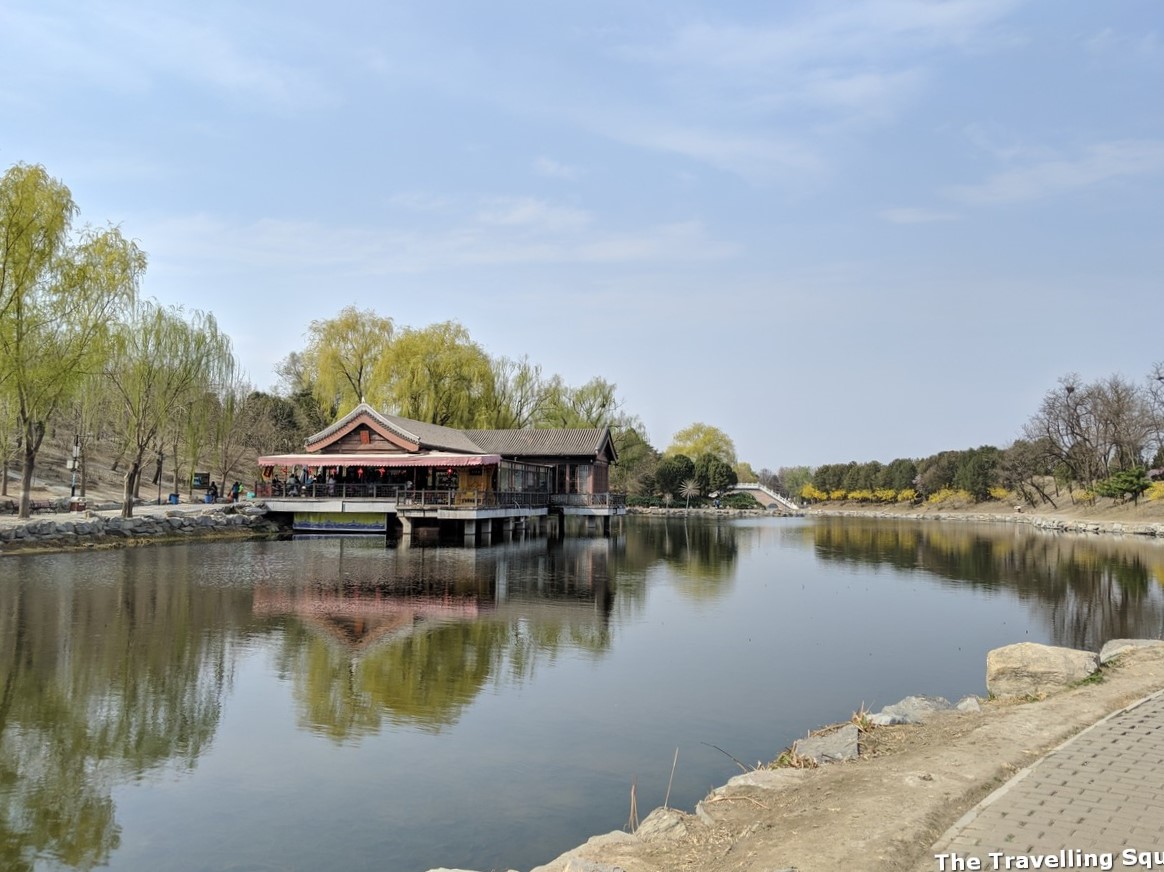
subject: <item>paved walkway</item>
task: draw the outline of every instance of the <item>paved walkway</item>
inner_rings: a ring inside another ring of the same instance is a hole
[[[1164,868],[1164,690],[1094,724],[1023,771],[965,815],[933,846],[935,870],[1042,868],[1079,869]],[[981,859],[981,865],[961,864],[969,858]],[[1155,858],[1140,856],[1141,852],[1159,852]],[[1053,855],[1053,862],[1034,862]]]

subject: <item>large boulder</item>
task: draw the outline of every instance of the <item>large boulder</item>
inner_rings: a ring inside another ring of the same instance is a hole
[[[1115,639],[1107,641],[1101,649],[1099,655],[1100,664],[1103,665],[1135,648],[1164,646],[1164,641],[1151,639]]]
[[[858,728],[852,724],[847,724],[832,732],[821,735],[816,735],[795,741],[792,747],[793,755],[812,758],[817,764],[834,763],[858,758]]]
[[[920,723],[935,712],[951,710],[952,706],[945,698],[933,696],[910,696],[893,705],[884,707],[881,712],[871,715],[868,720],[876,726],[883,726],[901,724],[913,724]]]
[[[1036,696],[1065,688],[1084,680],[1099,669],[1097,653],[1024,642],[992,650],[988,653],[986,682],[989,693],[995,697]]]

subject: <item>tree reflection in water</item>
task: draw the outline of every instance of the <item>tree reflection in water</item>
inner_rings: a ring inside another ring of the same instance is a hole
[[[568,649],[598,656],[610,649],[611,582],[608,564],[609,542],[588,540],[540,541],[532,548],[450,552],[394,581],[381,579],[382,561],[368,560],[368,550],[355,547],[317,569],[322,577],[307,585],[258,585],[254,607],[258,615],[278,618],[283,626],[280,671],[292,679],[302,725],[339,741],[381,731],[383,720],[435,732],[455,722],[488,683],[528,681],[540,660],[552,660]]]
[[[1043,532],[997,524],[873,521],[845,518],[826,518],[799,529],[797,534],[808,538],[821,559],[871,565],[889,565],[904,571],[922,570],[952,584],[988,589],[1011,589],[1021,601],[1029,602],[1037,619],[1046,623],[1055,644],[1073,648],[1096,650],[1107,640],[1117,638],[1160,638],[1164,633],[1164,544],[1154,540]]]
[[[197,591],[185,564],[190,550],[161,548],[133,554],[114,552],[88,558],[102,564],[101,583],[61,583],[52,571],[52,558],[5,557],[5,578],[0,585],[0,869],[30,870],[39,856],[81,870],[105,863],[119,842],[111,785],[169,763],[191,768],[214,735],[233,661],[228,629],[249,621],[250,591],[225,587]]]

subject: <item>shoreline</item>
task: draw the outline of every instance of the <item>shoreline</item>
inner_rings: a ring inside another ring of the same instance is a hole
[[[806,517],[846,517],[904,521],[947,521],[1022,525],[1049,532],[1083,533],[1116,536],[1134,536],[1152,538],[1164,538],[1164,520],[1126,517],[1118,520],[1098,518],[1093,515],[1073,515],[1041,513],[994,511],[971,508],[958,510],[938,509],[895,510],[874,508],[854,508],[814,507],[806,510]]]
[[[982,700],[981,711],[940,712],[918,723],[874,727],[862,734],[860,756],[853,760],[806,768],[756,768],[714,789],[690,813],[661,807],[648,814],[634,833],[618,830],[594,837],[530,872],[670,872],[677,869],[722,872],[769,869],[823,872],[840,868],[873,871],[933,872],[936,868],[932,847],[986,797],[1066,741],[1127,706],[1164,688],[1164,646],[1130,650],[1102,669],[1103,678],[1035,699]]]
[[[122,519],[119,508],[57,513],[49,515],[40,514],[28,519],[6,516],[0,517],[0,556],[33,555],[76,551],[103,550],[196,541],[249,540],[278,537],[282,532],[279,526],[267,518],[265,508],[248,504],[190,504],[136,507],[134,517]]]

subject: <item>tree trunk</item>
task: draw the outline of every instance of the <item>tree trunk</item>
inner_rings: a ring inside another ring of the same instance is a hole
[[[140,462],[136,458],[130,462],[124,477],[123,498],[121,513],[121,518],[131,518],[133,513],[134,495],[140,480]]]
[[[44,433],[44,425],[37,422],[25,421],[23,439],[23,464],[21,482],[21,497],[18,517],[22,519],[29,519],[31,512],[31,490],[36,458]]]
[[[4,460],[0,466],[0,496],[8,496],[8,480],[9,464],[7,460]]]
[[[80,476],[80,496],[83,500],[87,495],[87,460],[84,448],[82,448],[79,460],[80,468],[79,472]]]

